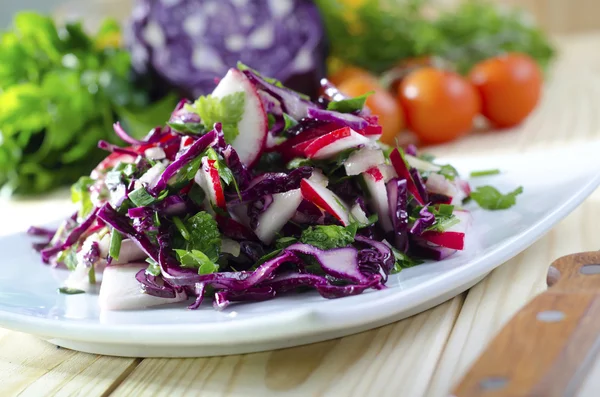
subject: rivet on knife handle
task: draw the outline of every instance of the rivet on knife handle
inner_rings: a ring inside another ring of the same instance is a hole
[[[588,252],[563,257],[553,262],[548,274],[549,289],[538,296],[517,313],[493,340],[452,393],[455,397],[514,397],[537,396],[552,397],[575,396],[600,350],[600,252]]]

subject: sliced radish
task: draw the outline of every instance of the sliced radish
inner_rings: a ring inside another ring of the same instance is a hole
[[[121,247],[118,260],[112,259],[111,266],[125,264],[136,261],[141,260],[147,257],[147,254],[141,250],[135,242],[129,239],[124,239],[121,243]]]
[[[304,199],[313,203],[328,212],[341,222],[344,226],[348,226],[350,223],[350,219],[349,210],[347,206],[335,193],[318,183],[305,179],[301,180],[301,192]]]
[[[472,217],[468,211],[461,210],[457,210],[452,213],[461,221],[458,224],[454,225],[443,232],[435,232],[431,231],[423,233],[421,237],[428,243],[451,249],[459,250],[463,250],[466,231],[470,226],[472,222]]]
[[[298,207],[302,201],[302,195],[300,189],[296,189],[285,192],[274,194],[272,202],[266,210],[258,216],[258,225],[255,231],[258,238],[265,244],[270,244],[275,236],[281,229],[294,215]]]
[[[183,301],[187,299],[187,295],[183,292],[179,294],[174,298],[162,298],[153,296],[143,293],[140,285],[135,276],[139,270],[144,269],[148,266],[146,263],[134,263],[121,266],[108,266],[104,271],[98,300],[101,310],[130,310],[141,309],[153,306]]]
[[[356,132],[348,127],[344,127],[324,135],[312,141],[304,150],[305,155],[309,158],[318,159],[325,159],[336,155],[344,150],[368,144],[371,142],[368,138]]]
[[[242,92],[245,94],[244,111],[243,115],[238,125],[239,135],[230,143],[237,152],[242,162],[249,167],[253,166],[259,159],[265,146],[268,132],[268,125],[267,116],[261,99],[255,87],[241,71],[231,68],[212,93],[212,97],[221,98],[235,93]]]
[[[422,234],[421,238],[430,243],[443,247],[458,250],[464,250],[464,240],[465,234],[460,232],[447,231],[445,232],[438,232],[430,231]]]
[[[366,225],[370,223],[366,214],[358,203],[355,203],[352,208],[350,212],[354,219],[362,225]]]
[[[364,147],[352,153],[344,163],[345,170],[347,175],[357,175],[368,170],[369,169],[385,163],[385,159],[383,153],[380,148]]]
[[[451,198],[451,204],[455,205],[459,205],[468,195],[463,189],[467,190],[470,195],[470,189],[468,185],[465,181],[457,182],[457,180],[453,181],[449,181],[443,176],[436,173],[430,173],[425,184],[427,191],[432,193],[446,196]],[[459,187],[459,183],[463,185],[463,188]],[[465,182],[467,186],[464,186]]]
[[[391,152],[390,156],[390,160],[398,176],[407,180],[407,184],[408,190],[415,198],[419,204],[424,205],[424,201],[420,194],[416,185],[411,176],[408,168],[402,156],[397,148]]]
[[[441,170],[441,167],[437,165],[423,160],[417,157],[405,154],[405,158],[408,163],[411,167],[415,168],[421,171],[437,172]]]
[[[379,167],[374,167],[363,173],[364,181],[370,196],[369,204],[374,211],[378,214],[378,221],[385,232],[388,232],[393,230],[392,220],[391,219],[389,210],[388,197],[385,178]]]
[[[374,141],[377,141],[382,135],[382,127],[379,125],[375,124],[371,124],[366,127],[358,132],[368,138]]]
[[[214,164],[215,164],[215,160],[211,160],[206,157],[202,158],[202,165],[195,177],[196,182],[204,191],[210,204],[216,205],[218,208],[226,209],[226,205],[224,193],[218,171]]]

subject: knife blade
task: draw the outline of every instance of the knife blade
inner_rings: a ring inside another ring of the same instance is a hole
[[[596,360],[600,351],[600,251],[572,254],[558,259],[549,268],[547,280],[549,288],[516,313],[495,337],[451,393],[453,397],[549,397],[575,396]]]

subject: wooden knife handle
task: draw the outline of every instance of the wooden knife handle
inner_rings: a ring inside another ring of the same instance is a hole
[[[538,296],[517,313],[493,340],[452,393],[456,397],[552,397],[575,396],[600,350],[600,252],[588,252],[563,257],[553,262],[548,274],[549,289]]]

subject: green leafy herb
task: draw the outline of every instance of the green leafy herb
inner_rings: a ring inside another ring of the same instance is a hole
[[[215,123],[222,123],[224,136],[227,142],[232,142],[239,134],[238,126],[243,116],[245,101],[245,94],[242,92],[236,92],[221,98],[217,98],[210,95],[200,97],[191,105],[186,105],[189,110],[199,115],[206,129],[211,129]]]
[[[298,121],[293,118],[286,113],[283,113],[283,115],[285,123],[284,127],[284,131],[297,125],[298,123]]]
[[[179,217],[175,216],[174,218],[173,216],[173,222],[179,231],[181,235],[184,239],[188,241],[191,239],[190,234],[183,222]]]
[[[57,263],[63,263],[68,269],[72,271],[76,268],[78,263],[76,255],[76,251],[79,245],[77,244],[69,248],[60,252],[57,256]]]
[[[93,207],[91,200],[90,191],[90,187],[96,182],[91,178],[86,176],[82,176],[76,183],[72,185],[71,190],[71,199],[73,203],[78,205],[78,215],[80,218],[84,218],[92,211]]]
[[[298,241],[296,238],[292,237],[282,237],[278,239],[277,239],[275,243],[275,247],[280,250],[286,248],[291,245],[297,242]]]
[[[452,166],[448,164],[444,165],[440,165],[441,170],[437,172],[442,175],[447,179],[451,181],[453,181],[457,176],[458,178],[459,174],[457,170]]]
[[[95,36],[88,35],[78,23],[57,26],[50,17],[30,12],[17,13],[10,29],[0,33],[0,187],[15,194],[39,194],[64,185],[72,184],[83,174],[88,174],[107,154],[96,147],[100,139],[120,143],[111,128],[117,116],[121,117],[124,126],[133,136],[140,137],[152,128],[167,119],[176,102],[176,97],[162,103],[163,107],[150,109],[151,104],[148,92],[130,81],[130,55],[119,43],[120,32],[118,22],[106,20]],[[155,120],[144,125],[142,118],[151,114]],[[122,111],[128,111],[134,115],[123,120]],[[132,128],[133,122],[137,122],[138,129]]]
[[[200,123],[179,123],[169,122],[166,124],[174,130],[181,133],[188,133],[202,135],[210,131],[204,124]]]
[[[201,251],[197,250],[185,251],[187,250],[174,249],[176,254],[182,267],[198,269],[198,274],[210,274],[215,272],[219,270],[219,266],[212,261],[208,256]]]
[[[114,260],[118,260],[119,258],[123,236],[117,230],[113,229],[111,233],[111,237],[109,249],[109,253],[110,257]]]
[[[364,68],[378,75],[398,65],[402,59],[431,55],[447,60],[461,72],[465,73],[476,63],[484,59],[507,52],[522,52],[530,55],[545,68],[554,55],[554,51],[547,37],[518,10],[508,10],[486,1],[466,0],[458,7],[441,12],[437,18],[431,18],[430,9],[436,5],[430,0],[375,0],[350,2],[346,0],[317,0],[331,43],[331,52],[334,58],[344,63]]]
[[[71,295],[81,294],[85,293],[85,291],[73,288],[65,287],[60,287],[62,288],[58,288],[58,292],[62,294]]]
[[[506,194],[503,194],[495,188],[491,186],[481,186],[471,193],[470,197],[482,208],[490,210],[497,210],[508,209],[516,204],[516,197],[523,192],[523,188],[519,187],[513,191]]]
[[[327,108],[328,110],[332,110],[344,113],[351,113],[355,112],[360,111],[364,108],[367,98],[376,92],[370,91],[360,96],[348,99],[338,101],[334,101],[330,102]]]
[[[239,187],[231,169],[227,166],[225,162],[218,154],[213,148],[208,148],[205,153],[208,158],[215,161],[214,166],[217,170],[219,174],[220,179],[228,186],[233,185],[238,195],[241,200],[241,193]]]
[[[333,225],[322,226],[324,225],[312,226],[302,232],[300,239],[302,243],[311,245],[323,250],[345,247],[353,243],[357,229],[357,225],[355,224],[346,227]]]
[[[486,170],[472,171],[470,174],[471,177],[479,177],[495,175],[500,174],[500,170],[498,169],[489,169],[491,170]]]
[[[181,238],[176,238],[172,245],[176,248],[186,251],[198,250],[202,252],[208,257],[211,262],[216,263],[219,258],[221,243],[221,236],[216,222],[209,213],[202,211],[182,222],[184,227],[183,229],[178,227]],[[182,230],[189,235],[186,239],[182,234]]]
[[[411,258],[407,255],[390,245],[390,247],[394,255],[395,259],[395,263],[394,267],[390,273],[393,274],[399,273],[403,269],[412,267],[423,263],[424,261],[416,259]]]

